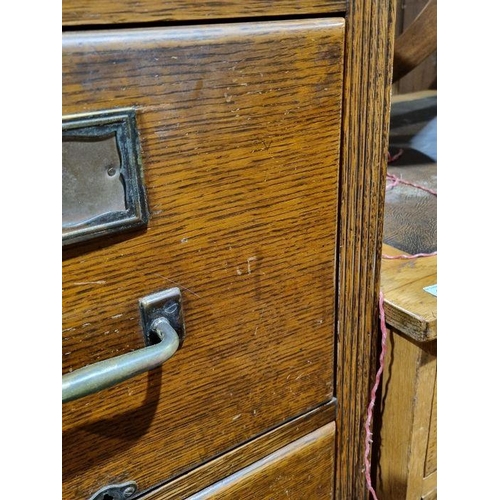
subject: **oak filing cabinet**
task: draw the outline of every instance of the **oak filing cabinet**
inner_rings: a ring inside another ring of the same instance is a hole
[[[108,2],[63,0],[63,400],[63,496],[64,500],[256,498],[365,499],[362,430],[375,359],[376,310],[383,211],[394,14],[393,2],[337,1],[162,2],[155,0]]]

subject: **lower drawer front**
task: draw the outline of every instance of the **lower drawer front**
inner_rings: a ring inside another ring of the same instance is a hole
[[[324,500],[333,498],[333,472],[335,424],[331,423],[281,449],[276,452],[231,476],[189,498],[189,500],[223,500],[246,499],[264,500],[295,499],[299,500],[310,499]]]
[[[177,285],[182,290],[186,336],[180,351],[160,368],[63,407],[63,498],[84,500],[106,484],[135,481],[143,492],[333,398],[334,283],[338,201],[337,197],[343,56],[343,19],[329,19],[63,34],[63,111],[64,115],[133,106],[136,110],[150,218],[147,229],[63,250],[63,372],[143,347],[137,299]]]

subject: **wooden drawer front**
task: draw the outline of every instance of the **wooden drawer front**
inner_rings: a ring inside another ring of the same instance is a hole
[[[159,0],[125,0],[104,2],[93,0],[62,0],[62,14],[63,26],[92,25],[104,25],[124,23],[140,23],[164,21],[170,21],[245,18],[268,16],[277,16],[321,14],[345,12],[347,5],[347,0],[281,0],[277,2],[270,2],[266,0],[248,0],[244,2],[237,0],[222,0],[215,2],[201,2],[197,0],[178,0],[174,2],[166,2]]]
[[[343,20],[321,20],[67,34],[63,34],[63,114],[133,106],[137,112],[146,187],[151,217],[147,230],[82,245],[63,251],[63,372],[142,347],[137,300],[144,296],[178,285],[183,292],[186,339],[180,351],[160,368],[87,398],[63,405],[63,474],[65,499],[83,499],[104,485],[125,480],[136,480],[141,491],[180,473],[332,398],[333,369],[334,287],[342,75]]]
[[[189,498],[189,500],[217,500],[252,499],[259,500],[268,499],[272,500],[287,499],[319,499],[324,500],[333,498],[333,464],[334,452],[335,424],[331,423],[275,452],[269,456]]]

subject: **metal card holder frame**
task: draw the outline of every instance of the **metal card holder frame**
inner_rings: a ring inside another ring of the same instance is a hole
[[[62,126],[63,158],[63,188],[62,245],[64,246],[112,234],[146,226],[149,219],[137,128],[135,111],[132,107],[63,117]],[[101,154],[99,149],[106,140],[107,155]],[[117,159],[111,162],[106,157]]]

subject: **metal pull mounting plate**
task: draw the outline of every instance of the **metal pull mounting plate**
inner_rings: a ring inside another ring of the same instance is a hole
[[[134,481],[130,481],[125,483],[119,484],[109,485],[102,488],[92,495],[88,500],[128,500],[137,490],[137,485]]]

